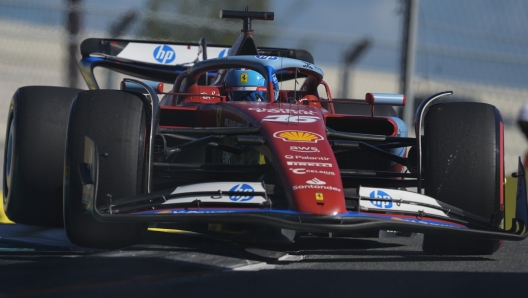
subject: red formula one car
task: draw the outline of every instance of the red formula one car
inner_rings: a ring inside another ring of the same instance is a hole
[[[251,20],[273,20],[273,12],[223,11],[222,17],[243,19],[244,28],[233,47],[207,46],[204,41],[191,45],[123,40],[89,39],[82,43],[80,68],[90,90],[53,87],[22,87],[15,94],[10,108],[4,158],[4,206],[9,219],[19,223],[49,226],[63,225],[71,242],[84,246],[111,248],[137,243],[148,226],[183,229],[205,233],[215,233],[245,240],[287,242],[304,235],[369,236],[380,232],[403,235],[415,232],[424,233],[423,251],[435,254],[491,254],[497,250],[501,241],[526,239],[527,206],[524,179],[520,179],[515,218],[505,218],[503,143],[503,123],[499,111],[491,105],[465,102],[437,103],[437,99],[452,92],[435,94],[421,104],[416,113],[414,132],[421,138],[408,138],[406,124],[395,116],[393,106],[405,105],[404,95],[368,93],[362,101],[333,99],[320,69],[307,51],[257,47],[252,36]],[[104,67],[156,83],[124,78],[121,90],[100,90],[94,76],[94,67]],[[162,92],[158,82],[173,83],[171,92]],[[505,222],[512,223],[512,229],[505,230]],[[518,176],[525,176],[521,163]]]

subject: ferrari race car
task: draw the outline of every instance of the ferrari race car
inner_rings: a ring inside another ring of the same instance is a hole
[[[100,39],[89,39],[82,42],[80,69],[90,90],[38,86],[22,87],[14,95],[10,106],[4,157],[4,206],[8,217],[17,223],[45,226],[64,226],[70,241],[81,246],[115,248],[138,243],[148,227],[174,228],[221,235],[247,241],[291,242],[304,235],[340,237],[365,237],[381,233],[397,235],[424,233],[423,251],[433,254],[493,254],[503,240],[525,240],[528,215],[524,166],[519,162],[517,198],[515,216],[505,217],[504,133],[501,114],[493,105],[471,102],[443,102],[438,99],[453,92],[442,92],[429,97],[417,108],[414,129],[417,138],[408,137],[406,124],[396,116],[393,106],[404,106],[406,97],[396,94],[367,93],[365,100],[334,99],[320,69],[307,51],[257,47],[253,39],[252,20],[273,20],[272,12],[223,10],[221,17],[243,19],[243,30],[232,48],[206,44],[205,39],[196,44]],[[103,67],[132,76],[122,81],[120,90],[101,90],[94,75],[95,67]],[[163,90],[163,83],[173,84],[170,91]]]

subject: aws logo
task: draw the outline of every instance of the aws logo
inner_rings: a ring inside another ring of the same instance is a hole
[[[161,45],[157,47],[156,47],[153,53],[154,59],[158,62],[164,64],[168,64],[172,63],[175,59],[176,58],[176,54],[175,52],[170,46],[166,45]]]
[[[370,200],[371,204],[378,208],[391,209],[393,205],[392,198],[390,195],[380,190],[375,190],[377,191],[372,191],[369,196],[369,197],[374,199],[376,198],[381,199],[385,199],[383,200]]]
[[[290,150],[292,151],[301,152],[306,152],[311,153],[320,152],[320,150],[318,148],[314,147],[310,147],[294,146],[290,146]]]

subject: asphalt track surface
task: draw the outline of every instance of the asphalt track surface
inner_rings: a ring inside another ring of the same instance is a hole
[[[0,224],[0,297],[330,297],[336,295],[344,297],[527,297],[528,265],[528,242],[506,242],[498,252],[491,256],[428,256],[421,251],[421,235],[414,238],[399,238],[369,239],[305,237],[288,246],[274,246],[250,243],[236,243],[220,238],[185,232],[175,233],[149,232],[144,243],[116,251],[98,250],[79,247],[70,243],[62,229],[50,229],[18,225]]]

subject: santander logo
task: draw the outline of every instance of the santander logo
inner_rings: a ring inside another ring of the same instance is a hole
[[[305,182],[308,184],[315,185],[326,185],[326,182],[318,179],[319,178],[314,178]]]

